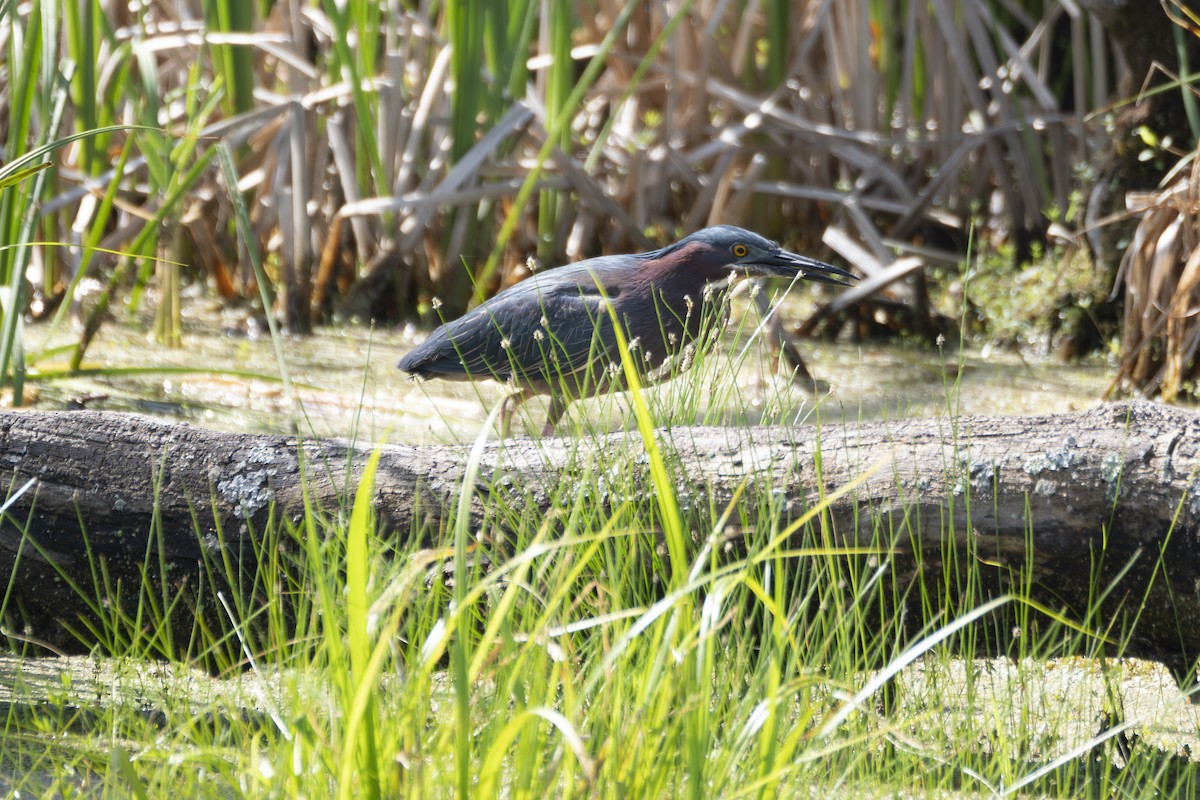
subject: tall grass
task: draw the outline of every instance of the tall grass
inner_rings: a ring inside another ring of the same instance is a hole
[[[198,683],[168,664],[153,667],[150,716],[105,692],[103,703],[66,685],[41,705],[10,704],[0,738],[2,764],[27,766],[15,788],[30,794],[100,789],[112,795],[391,796],[792,796],[954,792],[1065,797],[1133,794],[1152,786],[1169,796],[1194,796],[1195,767],[1140,744],[1119,756],[1118,739],[1144,720],[1133,716],[1102,731],[1078,709],[1096,707],[1083,681],[1064,691],[1045,659],[1093,651],[1099,630],[1119,649],[1121,635],[1098,610],[1107,586],[1096,586],[1097,612],[1079,623],[1024,600],[1036,564],[1011,566],[1007,596],[989,594],[991,565],[957,548],[943,522],[942,569],[922,570],[918,515],[860,516],[854,530],[835,529],[825,504],[857,489],[852,482],[790,517],[776,492],[738,492],[725,508],[677,495],[681,467],[656,414],[667,408],[640,389],[637,350],[620,349],[638,432],[626,449],[591,458],[588,438],[576,440],[578,466],[545,488],[551,512],[543,517],[482,469],[482,445],[498,412],[494,410],[471,453],[457,502],[437,529],[388,530],[372,515],[374,456],[339,507],[320,507],[306,494],[300,520],[274,514],[247,561],[238,562],[230,548],[204,548],[203,580],[181,593],[148,543],[141,588],[121,606],[100,562],[92,584],[75,587],[93,602],[102,626],[76,630],[136,677],[146,656],[201,663],[224,680]],[[67,729],[63,708],[82,703],[89,712]],[[719,351],[703,352],[694,370],[720,368]],[[45,729],[70,732],[51,741],[37,734]],[[948,440],[947,464],[959,462]]]
[[[542,79],[544,83],[545,111],[547,121],[555,121],[564,116],[572,115],[575,107],[570,104],[574,81],[571,53],[574,25],[572,0],[544,0],[542,19],[543,27],[539,50],[549,54],[552,60]],[[540,193],[538,205],[538,254],[543,260],[557,257],[556,247],[561,240],[556,230],[558,222],[563,216],[568,195],[562,191],[546,190]],[[571,132],[568,126],[562,125],[555,130],[553,145],[565,152],[571,151]]]

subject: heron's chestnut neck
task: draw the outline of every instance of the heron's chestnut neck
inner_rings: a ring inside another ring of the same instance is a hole
[[[727,277],[731,269],[732,258],[724,251],[702,242],[688,242],[679,246],[665,248],[651,256],[640,271],[642,279],[664,291],[678,290],[684,293],[699,292],[709,283]]]

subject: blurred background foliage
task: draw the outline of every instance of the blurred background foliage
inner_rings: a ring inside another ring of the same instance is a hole
[[[157,339],[167,347],[181,343],[180,296],[188,285],[202,285],[229,303],[260,303],[293,333],[329,322],[436,323],[527,274],[532,266],[657,246],[710,223],[739,223],[819,257],[853,264],[867,279],[843,301],[795,327],[802,334],[935,338],[964,321],[970,334],[1071,357],[1106,348],[1120,359],[1114,389],[1176,398],[1195,393],[1200,293],[1200,186],[1194,164],[1200,110],[1191,87],[1199,40],[1194,9],[1182,0],[678,0],[662,3],[610,0],[175,0],[0,1],[0,137],[6,176],[18,175],[0,197],[1,368],[20,399],[23,320],[79,324],[74,366],[115,309],[154,314]],[[239,179],[231,186],[215,157],[220,144],[229,150]],[[238,232],[234,192],[249,208],[250,234]],[[25,175],[20,170],[44,162],[53,168]]]

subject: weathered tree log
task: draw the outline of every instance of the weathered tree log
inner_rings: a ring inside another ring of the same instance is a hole
[[[873,522],[884,518],[883,530],[901,531],[897,570],[941,570],[944,559],[903,556],[914,540],[927,555],[962,546],[1001,591],[1012,574],[1007,566],[1033,565],[1033,596],[1045,604],[1081,616],[1098,589],[1121,576],[1103,612],[1132,620],[1141,611],[1127,654],[1157,658],[1182,675],[1200,652],[1200,415],[1142,401],[1110,405],[1081,413],[1027,417],[970,417],[774,428],[679,428],[657,434],[672,461],[682,508],[723,508],[745,481],[744,510],[751,517],[767,506],[795,519],[824,490],[830,493],[876,467],[867,479],[828,509],[834,531],[846,540],[869,541]],[[0,584],[9,587],[3,610],[10,628],[65,648],[79,645],[66,629],[91,613],[72,584],[94,591],[95,564],[103,560],[109,582],[135,586],[144,569],[165,564],[171,580],[192,586],[201,556],[223,549],[245,565],[273,507],[275,518],[300,516],[302,474],[315,504],[333,509],[351,494],[371,448],[337,441],[223,433],[143,417],[93,412],[15,412],[0,414],[0,477],[15,491],[33,478],[33,486],[11,504],[0,527]],[[649,487],[641,438],[633,431],[586,441],[517,439],[486,445],[471,510],[476,524],[490,517],[498,499],[546,512],[564,487],[602,503],[651,502],[648,489],[616,497],[614,487]],[[461,487],[468,447],[383,445],[376,480],[376,505],[385,529],[394,535],[438,538]]]

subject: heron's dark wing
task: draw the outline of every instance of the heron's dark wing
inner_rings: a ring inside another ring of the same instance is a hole
[[[587,370],[590,365],[607,365],[616,349],[612,323],[593,275],[608,285],[615,277],[602,258],[545,272],[516,285],[439,329],[400,363],[401,370],[425,377],[491,377],[501,381],[515,380],[519,383],[546,383]]]
[[[538,285],[539,295],[536,302],[537,316],[530,331],[517,342],[516,362],[523,370],[522,377],[528,380],[549,381],[593,370],[602,370],[618,359],[613,321],[602,293],[590,275],[573,271],[562,275],[554,283]]]

